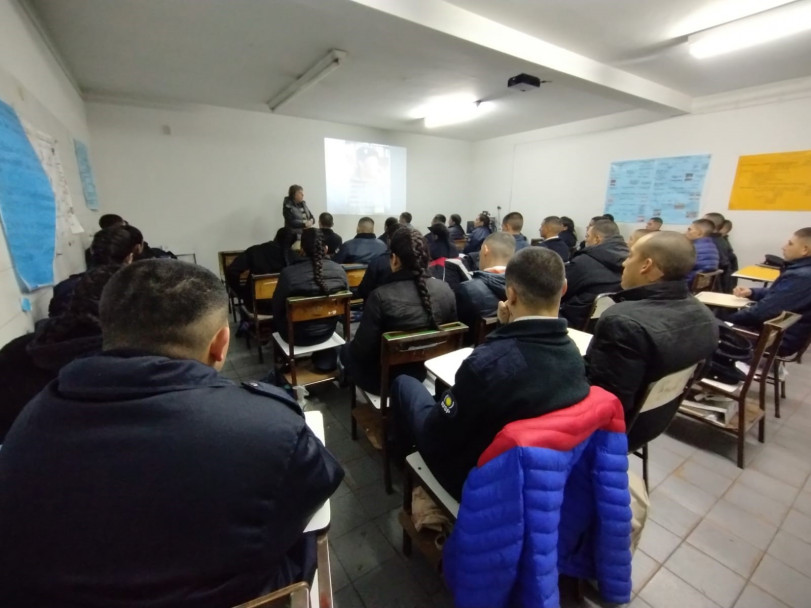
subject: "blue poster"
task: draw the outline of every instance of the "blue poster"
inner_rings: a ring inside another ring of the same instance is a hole
[[[56,200],[48,178],[32,146],[14,109],[0,100],[0,216],[14,267],[22,288],[28,292],[53,283],[53,264],[55,249],[56,215]]]
[[[95,211],[99,209],[98,199],[87,147],[84,143],[78,140],[74,140],[75,153],[85,201],[88,208]]]
[[[702,191],[711,155],[692,155],[641,160],[615,162],[611,164],[604,212],[612,214],[617,222],[630,223],[641,223],[654,216],[662,217],[664,224],[687,225],[698,217]]]

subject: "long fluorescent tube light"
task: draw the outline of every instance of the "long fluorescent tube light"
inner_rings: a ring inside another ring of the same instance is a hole
[[[332,49],[325,56],[312,66],[303,74],[293,82],[268,101],[267,104],[271,112],[274,112],[299,94],[305,91],[325,78],[343,64],[348,54],[343,50]]]
[[[688,36],[689,51],[692,56],[700,59],[707,58],[754,46],[796,34],[811,29],[811,0],[800,0],[773,9],[731,22]]]

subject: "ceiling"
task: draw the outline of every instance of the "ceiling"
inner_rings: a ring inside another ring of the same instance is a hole
[[[87,99],[131,100],[141,103],[196,103],[268,112],[266,102],[334,47],[348,52],[348,60],[340,68],[281,108],[279,114],[471,140],[477,140],[643,109],[667,116],[689,111],[694,98],[811,75],[811,33],[712,60],[698,61],[686,54],[685,35],[787,2],[781,0],[382,0],[27,0]],[[475,121],[428,130],[410,113],[431,98],[460,93],[492,101],[495,109]],[[507,78],[524,71],[550,81],[538,90],[523,93],[506,89]]]

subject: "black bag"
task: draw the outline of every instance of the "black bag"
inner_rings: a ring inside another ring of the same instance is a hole
[[[747,339],[722,322],[719,326],[719,343],[711,358],[709,363],[704,372],[704,377],[726,384],[737,384],[745,379],[745,374],[735,366],[738,361],[749,362],[752,356],[752,343]]]

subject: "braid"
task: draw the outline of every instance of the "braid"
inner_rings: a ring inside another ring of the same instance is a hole
[[[407,261],[412,262],[409,266],[423,307],[428,315],[432,327],[437,327],[437,323],[431,303],[431,299],[426,282],[426,271],[430,258],[429,252],[425,240],[418,231],[414,230],[410,234],[413,254],[413,259]]]
[[[323,235],[321,229],[316,229],[314,248],[312,255],[312,264],[314,279],[315,283],[323,294],[328,294],[328,289],[323,276],[323,268],[324,248]]]

